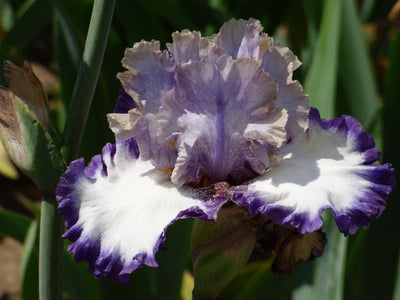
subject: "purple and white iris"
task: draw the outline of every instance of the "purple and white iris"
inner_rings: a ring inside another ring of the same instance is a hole
[[[372,164],[380,159],[380,154],[371,137],[354,118],[347,116],[331,120],[321,120],[317,110],[308,106],[308,99],[298,81],[291,80],[293,72],[301,64],[288,48],[275,44],[272,38],[263,33],[259,20],[245,20],[231,20],[223,25],[219,33],[209,37],[202,37],[199,32],[186,30],[174,33],[172,44],[167,44],[168,50],[161,51],[159,42],[140,42],[126,50],[123,65],[128,70],[118,75],[123,87],[114,112],[108,115],[110,126],[116,136],[116,145],[107,144],[100,155],[94,157],[86,168],[83,159],[75,160],[62,176],[57,189],[59,208],[68,230],[63,236],[72,242],[68,249],[73,253],[77,261],[89,261],[89,269],[95,275],[126,282],[130,273],[143,265],[156,266],[155,253],[163,247],[166,228],[177,219],[194,217],[205,220],[216,220],[219,209],[229,201],[248,207],[250,215],[264,214],[277,224],[294,227],[301,233],[309,233],[322,227],[322,211],[330,208],[340,231],[347,235],[355,233],[359,228],[368,225],[371,216],[378,218],[384,209],[386,199],[394,186],[394,171],[390,164]]]

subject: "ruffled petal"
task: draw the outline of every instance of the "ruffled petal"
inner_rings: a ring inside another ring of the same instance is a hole
[[[181,32],[176,32],[172,34],[173,42],[172,44],[167,44],[168,49],[176,63],[186,62],[190,60],[200,60],[199,49],[199,44],[201,37],[201,33],[194,31],[192,32],[188,30],[184,30]]]
[[[123,62],[128,71],[118,74],[123,86],[138,106],[132,111],[124,111],[126,115],[108,114],[110,126],[118,139],[124,140],[135,137],[143,160],[150,160],[156,168],[170,167],[174,169],[171,180],[178,185],[189,183],[199,184],[206,176],[212,183],[227,180],[234,185],[264,172],[268,165],[270,148],[276,148],[304,133],[308,126],[308,97],[304,95],[301,85],[292,79],[293,71],[301,64],[288,48],[274,44],[273,39],[261,33],[263,29],[258,19],[238,20],[233,19],[223,25],[219,33],[209,37],[201,37],[200,32],[185,30],[172,34],[173,42],[167,45],[168,51],[160,51],[159,41],[141,42],[126,50]],[[121,102],[123,109],[126,104]]]
[[[279,86],[277,98],[277,105],[286,109],[288,113],[288,122],[286,127],[289,137],[294,138],[304,133],[308,127],[309,101],[308,96],[303,94],[303,88],[299,82],[292,79],[293,73],[301,64],[297,57],[291,52],[289,48],[274,43],[273,38],[262,33],[260,40],[259,54],[258,58],[262,60],[262,67],[273,79]]]
[[[307,130],[309,123],[308,115],[310,110],[309,107],[309,97],[303,93],[303,89],[299,82],[295,81],[287,85],[283,85],[279,86],[276,102],[277,107],[285,108],[288,114],[288,121],[285,128],[287,131],[288,136],[294,139],[295,138],[302,135]]]
[[[340,231],[346,235],[353,234],[360,228],[369,224],[371,216],[378,219],[385,207],[385,200],[394,187],[394,170],[390,164],[380,165],[371,163],[380,159],[380,152],[375,146],[371,135],[362,129],[361,125],[352,117],[346,116],[330,120],[321,120],[317,109],[312,109],[310,115],[310,125],[308,133],[283,147],[280,152],[275,155],[276,162],[266,174],[250,182],[245,186],[236,187],[232,192],[233,201],[240,205],[248,205],[251,216],[259,213],[268,215],[273,221],[281,225],[296,227],[300,233],[308,233],[319,229],[323,222],[321,214],[324,210],[330,208]]]
[[[180,32],[174,32],[172,35],[173,43],[167,43],[167,48],[169,51],[174,62],[177,63],[182,63],[190,61],[190,60],[195,61],[203,60],[216,46],[215,39],[215,35],[208,37],[201,37],[200,32],[194,31],[190,31],[186,29]]]
[[[117,74],[120,80],[124,90],[134,100],[135,108],[128,111],[119,111],[129,107],[129,100],[125,95],[121,100],[117,102],[118,108],[113,114],[108,114],[108,119],[110,127],[115,134],[117,139],[125,140],[136,137],[142,159],[151,161],[158,168],[173,167],[176,159],[176,153],[170,149],[166,144],[160,145],[153,139],[152,128],[148,128],[147,116],[157,113],[163,104],[167,92],[172,89],[175,81],[174,77],[175,63],[170,57],[169,53],[165,50],[161,52],[159,41],[153,41],[149,42],[143,41],[135,44],[132,48],[127,48],[122,62],[127,71]]]
[[[178,66],[176,72],[176,85],[166,98],[160,114],[154,116],[150,125],[152,133],[160,138],[160,144],[173,141],[176,147],[178,155],[172,176],[172,181],[176,184],[181,185],[189,183],[199,184],[205,177],[211,182],[228,181],[232,183],[241,182],[265,171],[266,166],[253,153],[252,142],[258,142],[264,149],[267,145],[280,146],[286,141],[285,125],[288,118],[285,111],[274,107],[277,87],[268,74],[259,68],[260,63],[257,59],[246,58],[234,60],[228,56],[221,57],[210,57],[203,62],[194,62]]]
[[[287,47],[274,43],[274,39],[272,37],[268,37],[266,34],[262,33],[260,38],[259,47],[258,58],[262,60],[262,66],[265,71],[269,73],[276,83],[280,85],[285,85],[293,82],[292,77],[293,73],[301,64],[297,57]]]
[[[95,156],[86,169],[82,158],[73,162],[61,179],[56,191],[59,210],[64,219],[67,230],[63,237],[69,239],[72,243],[68,248],[78,262],[84,261],[89,263],[89,270],[97,277],[103,276],[109,279],[128,283],[130,272],[144,265],[157,266],[155,259],[156,252],[164,247],[166,227],[178,219],[192,217],[208,220],[214,220],[219,209],[228,199],[227,192],[220,188],[214,193],[207,191],[184,188],[178,189],[170,183],[168,170],[161,171],[154,168],[150,162],[141,161],[138,157],[138,150],[134,139],[115,145],[108,144],[104,147],[102,155]]]
[[[138,107],[142,109],[142,113],[152,113],[157,112],[163,101],[163,95],[172,88],[174,81],[174,72],[175,64],[171,60],[167,51],[160,51],[160,42],[156,41],[147,42],[143,41],[135,44],[132,48],[127,48],[122,63],[124,67],[129,70],[122,73],[119,73],[117,77],[119,78],[124,89],[133,99],[136,103]]]
[[[137,130],[135,130],[135,127],[139,127],[139,131],[141,126],[135,126],[139,123],[137,122],[143,117],[138,108],[134,108],[125,113],[113,113],[107,114],[107,117],[109,124],[110,129],[113,131],[117,139],[124,141],[138,135]]]
[[[225,53],[229,54],[232,58],[237,59],[235,58],[252,57],[257,58],[259,53],[259,47],[260,33],[262,32],[263,28],[260,22],[257,20],[251,18],[248,20],[238,20],[232,19],[222,25],[219,35],[218,45],[223,49]]]

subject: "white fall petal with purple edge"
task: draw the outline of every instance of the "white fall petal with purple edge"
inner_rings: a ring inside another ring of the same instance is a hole
[[[340,230],[345,234],[353,234],[360,228],[369,224],[371,215],[378,219],[385,207],[385,200],[394,187],[394,171],[390,164],[381,165],[372,163],[380,159],[380,152],[375,146],[371,135],[362,129],[361,125],[352,117],[346,116],[330,120],[321,120],[317,109],[312,109],[310,113],[310,122],[308,132],[289,143],[275,154],[275,161],[267,173],[250,181],[247,185],[236,187],[232,190],[233,201],[240,205],[249,206],[249,213],[254,216],[259,213],[267,215],[278,224],[297,228],[301,234],[308,233],[320,229],[323,222],[321,213],[329,207]]]
[[[68,230],[63,237],[70,239],[73,244],[67,249],[72,252],[77,261],[89,261],[89,270],[97,276],[103,275],[107,278],[127,282],[129,274],[135,269],[143,265],[156,266],[155,255],[158,250],[163,247],[166,228],[174,221],[181,218],[195,217],[206,220],[215,220],[219,209],[228,197],[206,199],[197,191],[186,187],[178,189],[174,187],[169,179],[168,171],[157,170],[150,162],[142,161],[137,157],[138,153],[135,141],[131,140],[126,142],[119,142],[116,146],[109,144],[104,147],[102,155],[94,157],[88,167],[84,170],[84,163],[83,159],[73,162],[62,177],[57,189],[57,194],[60,212],[64,217]]]

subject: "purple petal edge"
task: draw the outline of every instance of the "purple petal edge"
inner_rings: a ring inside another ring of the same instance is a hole
[[[116,152],[116,146],[112,144],[106,144],[102,151],[102,155],[98,155],[94,156],[86,169],[85,163],[83,158],[73,161],[62,176],[56,189],[56,196],[58,204],[58,210],[64,219],[67,230],[62,237],[65,239],[69,239],[72,244],[68,246],[67,250],[72,253],[77,262],[89,262],[88,271],[92,273],[98,278],[102,275],[108,279],[121,282],[125,284],[129,284],[129,273],[135,269],[141,267],[143,263],[148,263],[153,265],[157,265],[154,259],[147,257],[147,254],[140,254],[127,265],[123,265],[120,257],[111,253],[107,254],[101,253],[100,242],[81,236],[82,228],[77,223],[79,219],[79,204],[74,186],[82,177],[86,177],[91,180],[95,180],[95,174],[100,171],[105,177],[107,173],[106,167],[103,162],[102,157],[108,155],[113,159]],[[123,143],[127,143],[133,159],[137,159],[138,155],[138,151],[135,139],[131,139]]]
[[[389,196],[390,192],[395,188],[395,171],[392,167],[392,165],[387,163],[383,165],[374,164],[370,170],[364,172],[360,175],[371,183],[369,191],[357,198],[353,203],[352,208],[348,210],[343,214],[332,209],[332,213],[340,231],[346,235],[355,233],[358,229],[368,225],[373,217],[376,219],[380,217],[386,206],[386,200]]]
[[[368,168],[356,174],[369,182],[369,187],[363,193],[352,201],[351,207],[341,211],[329,206],[320,207],[316,216],[310,216],[306,213],[294,214],[294,208],[280,206],[278,203],[267,203],[263,197],[257,191],[251,190],[245,185],[232,188],[230,192],[231,193],[232,201],[241,206],[248,206],[250,215],[254,216],[260,213],[269,216],[274,222],[284,226],[296,227],[301,234],[308,233],[321,228],[323,221],[321,214],[325,210],[330,208],[339,229],[344,235],[353,234],[360,228],[367,226],[370,222],[372,217],[379,218],[386,206],[386,200],[389,196],[390,192],[395,188],[395,171],[391,164],[387,163],[382,165],[372,163],[380,159],[381,155],[373,140],[372,136],[364,130],[357,120],[349,116],[344,116],[330,120],[322,120],[317,109],[311,107],[310,114],[310,123],[318,124],[323,130],[338,132],[351,139],[355,142],[356,151],[361,153],[363,158],[362,165],[368,166]]]
[[[356,141],[357,145],[357,151],[363,153],[364,159],[365,159],[364,163],[365,165],[370,164],[381,159],[381,154],[379,150],[375,145],[372,135],[363,129],[362,125],[354,118],[350,116],[344,115],[339,118],[334,118],[330,120],[321,119],[319,112],[316,108],[310,108],[309,118],[311,122],[315,122],[319,124],[323,129],[327,130],[336,131],[336,130],[348,135]]]
[[[302,234],[310,233],[322,227],[323,221],[321,214],[329,207],[321,207],[317,216],[311,219],[309,215],[303,214],[294,214],[292,208],[275,205],[268,205],[258,193],[253,191],[248,191],[244,185],[231,190],[232,201],[240,206],[248,206],[249,212],[252,217],[254,217],[259,214],[267,215],[272,221],[282,226],[295,227]]]
[[[154,247],[151,255],[145,252],[137,254],[129,263],[123,263],[119,255],[115,255],[114,253],[102,253],[99,241],[93,240],[88,238],[84,239],[80,238],[81,228],[70,228],[63,236],[63,238],[68,239],[73,243],[68,246],[67,250],[72,253],[77,262],[85,262],[89,263],[88,271],[92,273],[97,278],[105,277],[107,279],[113,281],[118,281],[124,284],[129,284],[129,276],[133,271],[146,265],[153,267],[159,266],[155,259],[155,255],[159,250],[166,251],[167,249],[165,245],[166,235],[167,228],[174,223],[178,219],[194,217],[204,220],[212,220],[198,209],[194,208],[182,212],[166,226]]]
[[[372,163],[381,160],[381,154],[379,150],[375,145],[372,135],[363,129],[362,125],[353,117],[345,115],[340,118],[335,118],[331,120],[327,120],[321,119],[317,108],[310,108],[310,121],[318,122],[323,129],[328,130],[337,130],[347,134],[356,141],[357,145],[356,150],[363,154],[364,161],[363,165],[371,165],[371,169],[358,175],[371,182],[370,191],[364,195],[360,196],[355,202],[354,208],[347,211],[345,215],[332,210],[333,215],[340,231],[346,235],[355,233],[360,228],[368,225],[372,217],[379,218],[385,208],[386,203],[385,199],[389,197],[390,192],[395,188],[395,171],[391,164],[387,163],[382,165]]]
[[[203,207],[192,207],[179,213],[165,228],[154,246],[151,253],[144,252],[139,253],[128,262],[124,262],[119,255],[101,248],[100,242],[87,236],[82,235],[83,228],[78,224],[79,218],[80,203],[77,199],[78,195],[75,186],[84,176],[90,180],[96,180],[95,174],[99,172],[104,176],[107,176],[107,168],[103,161],[103,157],[108,157],[113,161],[116,151],[116,146],[112,144],[108,144],[104,146],[101,155],[94,156],[91,161],[85,169],[85,163],[83,158],[73,161],[62,176],[56,189],[56,194],[58,205],[58,210],[64,219],[67,230],[63,236],[64,239],[68,239],[72,243],[68,246],[67,250],[72,253],[77,262],[89,262],[88,271],[94,274],[97,279],[103,276],[108,279],[114,281],[118,281],[125,284],[129,284],[129,275],[136,269],[146,265],[154,267],[158,266],[155,257],[156,253],[160,250],[166,251],[165,243],[167,227],[179,219],[186,218],[198,218],[204,220],[214,220],[218,211],[229,198],[227,194],[216,195],[210,200],[205,193],[197,190],[193,196],[203,199]],[[127,141],[115,141],[128,146],[132,159],[138,159],[139,153],[135,139],[134,138]]]

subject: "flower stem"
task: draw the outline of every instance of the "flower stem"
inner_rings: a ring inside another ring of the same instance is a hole
[[[88,115],[99,75],[108,38],[108,35],[115,5],[115,0],[95,0],[94,4],[84,51],[73,93],[72,99],[67,118],[63,134],[63,146],[61,151],[65,160],[69,162],[77,157]]]
[[[62,146],[61,151],[65,160],[69,162],[77,157],[87,119],[102,63],[114,9],[115,5],[115,0],[95,0],[84,51],[77,78],[72,99],[63,134]],[[41,213],[39,268],[39,291],[41,300],[62,300],[62,264],[63,242],[61,238],[63,230],[62,220],[57,210],[57,204],[54,194],[43,194]]]
[[[61,235],[63,231],[63,224],[60,216],[58,213],[54,195],[43,195],[42,199],[41,208],[40,240],[39,247],[39,295],[41,300],[62,300],[62,264],[63,242]]]

